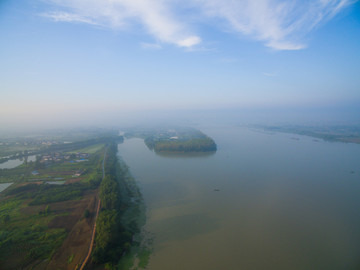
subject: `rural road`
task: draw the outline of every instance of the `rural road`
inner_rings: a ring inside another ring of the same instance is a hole
[[[101,201],[99,198],[98,200],[96,213],[95,220],[92,234],[92,238],[90,244],[88,253],[82,264],[80,268],[77,268],[76,266],[75,270],[77,269],[82,270],[84,269],[89,259],[92,252],[94,242],[95,238],[96,228],[96,223],[100,209]],[[105,171],[104,167],[106,154],[107,151],[105,151],[103,160],[102,165],[102,180],[104,179],[105,175]]]

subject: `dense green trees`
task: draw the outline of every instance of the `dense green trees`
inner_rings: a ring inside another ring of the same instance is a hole
[[[120,200],[120,189],[118,184],[115,179],[111,176],[107,175],[103,180],[100,187],[100,196],[101,200],[102,208],[107,209],[119,209],[121,201]]]
[[[94,174],[90,177],[89,182],[89,186],[90,184],[91,188],[97,188],[100,184],[102,180],[102,178],[99,174],[95,173],[97,174]]]
[[[97,263],[113,262],[117,262],[123,253],[129,248],[132,237],[130,233],[125,231],[121,224],[119,211],[115,209],[103,209],[99,215],[97,222],[96,240],[95,238],[96,245],[93,254],[93,260]]]
[[[105,162],[105,176],[101,183],[100,187],[101,211],[98,217],[95,242],[95,247],[92,254],[92,258],[95,263],[117,262],[123,253],[127,251],[131,244],[132,238],[132,234],[124,229],[121,223],[121,216],[124,203],[122,200],[121,191],[121,186],[118,182],[123,180],[121,174],[118,170],[118,161],[116,155],[117,149],[117,145],[114,143],[109,146],[107,152],[107,156]]]
[[[150,137],[145,139],[145,143],[150,149],[154,149],[157,152],[205,152],[216,151],[217,147],[214,141],[209,137],[205,136],[201,138],[197,138],[182,140],[156,140]]]

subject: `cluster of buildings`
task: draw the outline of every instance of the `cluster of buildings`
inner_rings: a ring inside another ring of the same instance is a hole
[[[55,162],[67,161],[72,162],[80,162],[87,161],[90,155],[91,154],[85,153],[76,153],[72,154],[57,152],[54,153],[43,155],[40,157],[40,163],[44,163]]]

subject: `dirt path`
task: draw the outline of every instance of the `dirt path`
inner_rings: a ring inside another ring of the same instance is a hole
[[[99,213],[101,201],[99,198],[96,214],[95,221],[93,230],[92,235],[92,239],[90,244],[89,251],[86,257],[83,262],[83,263],[79,269],[79,270],[83,270],[87,263],[89,259],[92,252],[94,240],[95,240],[96,226],[96,221]]]
[[[98,202],[95,219],[94,226],[92,234],[92,238],[90,244],[89,250],[87,255],[82,264],[80,268],[75,267],[77,268],[75,269],[83,270],[85,267],[91,255],[95,238],[96,228],[96,223],[98,216],[100,208],[101,202],[100,198],[99,200],[98,198]],[[103,180],[105,176],[104,164],[105,164],[106,151],[105,150],[102,166],[102,170],[103,174],[102,179]]]

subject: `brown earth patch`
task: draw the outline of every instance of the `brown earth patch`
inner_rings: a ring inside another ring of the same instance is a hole
[[[86,178],[84,177],[79,177],[77,178],[67,179],[65,183],[65,184],[69,184],[78,182]]]
[[[23,252],[19,251],[18,253],[17,251],[17,256],[8,256],[4,264],[0,264],[0,270],[13,269],[19,269],[19,262],[18,258],[21,257],[23,257],[22,258],[26,256],[26,252]]]
[[[16,186],[18,187],[23,186],[31,184],[38,184],[39,185],[43,183],[42,181],[30,181],[32,182],[28,182],[20,183]]]
[[[74,171],[62,171],[48,172],[44,172],[44,174],[49,175],[72,175],[76,173],[76,170],[72,170]]]
[[[22,255],[21,251],[7,260],[6,265],[0,265],[0,269],[24,269],[28,270],[32,269],[41,270],[66,269],[76,269],[76,266],[81,264],[88,252],[91,240],[96,211],[96,203],[98,199],[98,189],[85,192],[81,200],[75,200],[59,202],[48,204],[51,212],[59,216],[54,217],[48,224],[48,228],[65,228],[68,233],[67,237],[53,255],[50,261],[46,260],[29,261],[19,268],[19,256],[25,257]],[[45,210],[46,205],[39,205],[35,206],[28,206],[20,209],[23,214],[30,215],[37,215],[41,211]],[[89,218],[84,218],[84,213],[87,208],[90,212]],[[72,257],[71,262],[69,259]]]
[[[76,215],[66,215],[62,216],[57,216],[50,221],[48,225],[49,228],[65,228],[67,232],[70,232],[73,227],[78,221],[78,216]]]
[[[98,190],[86,193],[82,199],[77,201],[68,201],[54,204],[50,206],[52,210],[57,211],[69,212],[69,216],[57,216],[48,224],[54,228],[66,228],[69,232],[61,247],[56,251],[51,260],[45,269],[75,269],[78,264],[79,266],[86,256],[89,248],[96,209],[97,193]],[[90,210],[90,217],[86,219],[83,216],[86,209]],[[68,260],[73,257],[70,263]]]
[[[27,206],[25,207],[20,208],[20,213],[27,215],[35,215],[39,214],[40,211],[44,211],[46,206],[44,205],[28,206],[27,204],[32,200],[29,200],[22,204]]]

